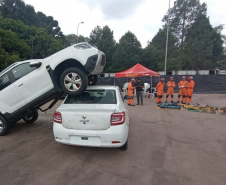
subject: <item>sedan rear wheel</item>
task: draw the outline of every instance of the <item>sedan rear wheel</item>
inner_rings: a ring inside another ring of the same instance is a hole
[[[80,94],[86,89],[88,84],[88,80],[87,76],[84,72],[77,68],[70,68],[66,70],[62,73],[60,80],[60,84],[62,89],[66,94],[73,95],[78,95]]]

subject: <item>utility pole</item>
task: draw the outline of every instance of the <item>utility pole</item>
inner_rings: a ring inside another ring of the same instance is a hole
[[[165,61],[165,66],[164,73],[166,76],[167,71],[166,73],[167,69],[166,71],[167,66],[167,62],[168,48],[168,42],[169,28],[169,23],[170,9],[170,0],[169,1],[169,6],[168,13],[167,28],[166,44]]]

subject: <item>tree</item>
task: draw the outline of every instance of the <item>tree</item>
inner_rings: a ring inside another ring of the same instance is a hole
[[[92,30],[92,31],[89,38],[91,40],[89,40],[91,44],[92,44],[98,47],[99,49],[100,43],[99,43],[101,40],[102,32],[102,28],[99,26],[98,26],[93,29],[95,30]]]
[[[178,38],[179,45],[182,47],[185,40],[185,36],[186,36],[188,30],[195,21],[196,19],[200,14],[205,15],[206,15],[207,10],[206,3],[200,4],[199,0],[178,0],[174,2],[174,7],[170,9],[170,14],[165,15],[163,19],[163,22],[167,22],[169,17],[170,29],[171,34]]]
[[[143,64],[149,68],[150,68],[154,70],[164,70],[165,60],[166,40],[166,27],[162,28],[164,29],[159,29],[158,33],[155,35],[151,42],[149,42],[148,46],[144,49],[143,54]],[[169,32],[169,36],[168,41],[169,39],[168,46],[168,56],[167,69],[170,70],[175,70],[176,66],[174,59],[177,54],[177,38],[176,38],[170,33]]]
[[[114,39],[113,32],[107,25],[102,28],[101,28],[98,26],[91,32],[89,40],[90,43],[98,47],[98,49],[99,49],[105,53],[106,57],[106,65],[104,71],[107,72],[111,72],[112,64],[112,57],[115,51],[116,42]]]
[[[222,69],[226,69],[226,46],[225,48],[226,44],[226,35],[224,35],[220,32],[222,32],[224,28],[224,24],[223,26],[222,24],[218,26],[214,28],[214,29],[217,34],[215,38],[219,38],[220,36],[222,43],[223,41],[223,45],[221,47],[217,46],[216,48],[214,45],[214,49],[215,47],[216,49],[217,50],[212,53],[216,53],[216,52],[221,50],[221,49],[223,50],[221,54],[218,58],[217,64],[217,68]],[[216,40],[214,44],[220,45],[218,44],[220,44],[219,39],[217,42]]]
[[[19,54],[20,58],[23,59],[29,58],[31,53],[31,49],[29,45],[23,40],[18,38],[18,36],[13,32],[9,30],[4,30],[0,28],[1,44],[5,51],[10,54]]]
[[[0,70],[6,67],[12,63],[16,61],[19,61],[26,58],[27,56],[29,59],[30,55],[30,48],[26,43],[26,42],[18,38],[16,34],[9,30],[4,30],[0,28]]]
[[[197,17],[201,14],[206,16],[207,8],[205,3],[201,4],[199,0],[178,0],[174,2],[174,7],[170,9],[170,11],[164,16],[163,21],[163,22],[167,22],[169,17],[170,28],[170,32],[173,36],[177,38],[179,47],[178,50],[178,54],[177,59],[174,60],[177,62],[178,69],[183,69],[185,64],[187,63],[188,58],[184,54],[184,44],[188,30],[195,21]]]
[[[214,30],[210,24],[209,19],[204,15],[200,14],[192,25],[188,30],[186,37],[185,48],[185,55],[186,55],[190,58],[190,62],[188,64],[188,69],[193,69],[197,70],[204,69],[214,69],[218,60],[219,56],[222,54],[223,48],[222,46],[223,42],[221,39],[220,34],[219,34]]]
[[[16,20],[20,20],[25,24],[30,26],[41,27],[45,28],[48,32],[48,33],[53,35],[54,36],[62,37],[62,39],[64,39],[63,36],[63,32],[62,34],[61,29],[58,25],[58,21],[54,20],[52,16],[46,16],[44,13],[40,12],[36,13],[33,6],[29,5],[26,5],[23,0],[3,0],[1,1],[0,2],[0,11],[2,15],[4,18],[8,18]]]
[[[20,61],[21,60],[32,58],[43,58],[48,56],[64,48],[63,41],[60,39],[50,34],[48,34],[47,30],[46,30],[42,28],[37,28],[33,26],[29,26],[24,24],[24,23],[19,20],[15,20],[7,18],[4,19],[1,15],[0,18],[0,26],[2,29],[2,33],[1,37],[2,43],[2,47],[8,54],[12,55],[15,53],[19,54]]]
[[[141,62],[141,45],[139,41],[138,41],[136,37],[132,32],[128,31],[125,35],[123,35],[119,41],[119,43],[117,46],[117,48],[113,56],[113,58],[112,71],[116,72],[120,71],[125,70],[131,67],[139,62]]]

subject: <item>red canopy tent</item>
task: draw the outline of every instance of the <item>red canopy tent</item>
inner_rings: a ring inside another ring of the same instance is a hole
[[[139,77],[150,76],[159,77],[160,75],[159,73],[149,69],[145,67],[138,63],[136,65],[127,70],[121,72],[115,73],[115,78],[130,77]]]
[[[151,90],[152,88],[152,76],[156,77],[160,77],[160,74],[159,73],[149,69],[138,63],[136,65],[132,67],[127,70],[121,72],[115,73],[115,78],[120,78],[125,77],[129,78],[140,77],[150,76],[151,77],[151,81],[150,86],[151,84]],[[114,83],[115,85],[115,80]]]

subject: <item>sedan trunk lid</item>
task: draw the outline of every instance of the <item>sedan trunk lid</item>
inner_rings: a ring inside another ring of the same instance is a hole
[[[63,104],[57,111],[61,112],[62,118],[62,124],[65,128],[69,129],[84,130],[104,130],[108,129],[111,125],[111,114],[115,112],[116,106],[116,104],[75,104],[77,105],[69,104]]]

